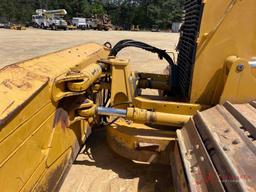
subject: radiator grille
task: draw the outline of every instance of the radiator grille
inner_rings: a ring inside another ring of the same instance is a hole
[[[177,63],[177,72],[178,88],[183,96],[187,98],[189,98],[190,86],[192,78],[192,73],[193,67],[195,60],[196,48],[197,46],[196,41],[197,39],[202,16],[203,6],[202,0],[186,0],[184,9],[185,13],[183,21],[183,24],[181,28],[181,34],[177,49],[179,52]]]

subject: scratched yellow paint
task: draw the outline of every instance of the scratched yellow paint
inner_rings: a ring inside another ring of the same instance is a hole
[[[101,45],[93,44],[87,44],[43,56],[9,66],[0,70],[0,170],[0,181],[1,191],[29,191],[33,190],[50,191],[54,191],[65,170],[74,159],[82,143],[88,124],[81,121],[74,124],[68,128],[63,126],[60,121],[54,124],[56,118],[56,110],[59,104],[52,101],[52,97],[51,86],[55,78],[66,73],[72,68],[82,69],[86,66],[93,63],[102,58],[106,58],[108,54],[108,50]],[[84,130],[82,134],[81,130]]]

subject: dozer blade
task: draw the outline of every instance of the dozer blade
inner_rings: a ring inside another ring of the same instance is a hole
[[[54,94],[65,96],[65,86],[61,87],[55,85],[55,91],[52,89],[59,78],[68,74],[71,70],[76,71],[82,70],[99,60],[108,56],[108,51],[105,47],[95,44],[88,44],[79,46],[50,54],[8,66],[0,70],[0,181],[1,191],[57,191],[56,187],[60,184],[64,174],[74,160],[82,145],[87,134],[88,122],[84,120],[78,121],[69,126],[68,122],[71,117],[67,107],[71,103],[75,101],[73,96],[71,102],[65,102],[53,99],[58,97]]]
[[[181,175],[182,171],[178,173],[179,177],[184,177],[190,191],[255,191],[256,187],[255,178],[256,168],[255,164],[256,160],[256,134],[256,107],[255,102],[244,104],[239,104],[233,105],[227,101],[224,105],[219,105],[206,111],[200,112],[185,126],[180,130],[177,131],[179,149],[184,168],[186,172]],[[183,185],[177,181],[177,186],[181,190]]]

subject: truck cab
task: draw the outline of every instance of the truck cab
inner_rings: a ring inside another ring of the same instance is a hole
[[[87,23],[86,18],[82,18],[76,17],[74,18],[72,18],[72,25],[76,26],[79,30],[80,29],[84,30],[88,28],[89,28],[88,21]]]
[[[43,22],[43,16],[41,15],[32,15],[32,26],[36,28],[39,28]]]
[[[53,30],[59,29],[63,29],[66,30],[67,28],[67,23],[63,18],[59,17],[56,17],[56,16],[52,18],[49,18],[47,25],[48,23],[48,27],[49,27]]]
[[[40,10],[36,10],[37,15],[33,15],[32,18],[32,22],[34,27],[39,28],[46,29],[50,28],[53,30],[59,29],[63,29],[66,30],[67,28],[67,22],[62,18],[67,14],[66,10],[62,9],[56,10],[46,10],[38,9]]]

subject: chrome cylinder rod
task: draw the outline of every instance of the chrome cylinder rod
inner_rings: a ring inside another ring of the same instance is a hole
[[[249,66],[250,64],[251,68],[256,68],[256,60],[252,60],[254,61],[249,61]]]
[[[102,107],[98,107],[97,110],[97,114],[100,115],[112,116],[125,117],[127,116],[127,110],[120,109],[110,108]]]

